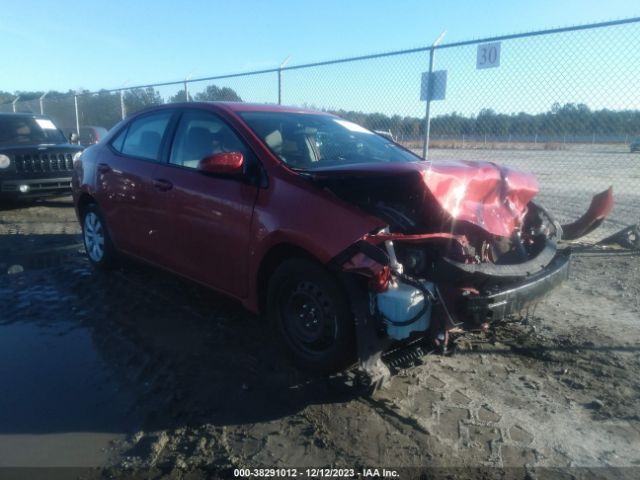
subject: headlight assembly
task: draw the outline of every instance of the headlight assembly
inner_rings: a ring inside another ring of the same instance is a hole
[[[9,167],[11,162],[9,157],[7,155],[1,154],[0,155],[0,169],[5,169]]]

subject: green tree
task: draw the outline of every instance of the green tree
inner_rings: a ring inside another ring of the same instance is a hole
[[[173,103],[184,102],[186,101],[185,94],[185,90],[181,89],[174,95],[170,97],[169,98],[167,103]],[[193,97],[191,93],[189,93],[188,96],[189,100],[187,101],[193,101]]]
[[[13,94],[8,92],[2,91],[0,91],[0,104],[5,104],[10,103],[17,97]]]
[[[103,90],[96,94],[88,95],[78,95],[78,102],[79,122],[81,126],[101,126],[108,129],[120,121],[122,116],[119,92],[109,92]]]
[[[228,101],[241,102],[243,101],[239,95],[232,89],[228,87],[223,87],[221,88],[213,84],[206,87],[204,91],[196,93],[194,97],[196,101]],[[183,94],[184,97],[184,91]]]
[[[129,114],[134,113],[142,109],[155,105],[163,104],[163,100],[159,92],[152,87],[147,87],[145,88],[139,88],[127,91],[124,95],[124,101],[126,109],[126,113]]]

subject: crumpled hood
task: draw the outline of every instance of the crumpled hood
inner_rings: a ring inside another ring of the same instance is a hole
[[[443,209],[456,219],[470,222],[481,227],[490,233],[501,236],[510,236],[514,229],[520,225],[526,212],[527,204],[538,194],[538,185],[534,176],[517,170],[487,162],[448,161],[433,163],[422,172],[425,183]]]
[[[343,177],[372,177],[406,175],[420,175],[424,184],[443,210],[454,219],[469,222],[494,235],[509,237],[522,222],[528,204],[538,192],[538,185],[534,176],[517,170],[487,162],[450,160],[446,161],[399,163],[382,163],[360,164],[320,168],[307,172],[316,178]]]

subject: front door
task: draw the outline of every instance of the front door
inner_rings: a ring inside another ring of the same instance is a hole
[[[155,173],[156,179],[169,182],[173,187],[165,192],[172,216],[173,239],[172,262],[171,268],[193,279],[241,298],[247,295],[247,287],[249,235],[253,208],[257,195],[257,187],[242,177],[218,176],[203,173],[197,170],[199,160],[214,153],[229,151],[242,153],[247,163],[255,161],[254,154],[231,128],[220,118],[212,112],[194,109],[184,111],[177,127],[167,164],[159,165]]]

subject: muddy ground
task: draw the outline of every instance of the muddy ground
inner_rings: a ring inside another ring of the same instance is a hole
[[[418,477],[419,470],[406,467],[430,467],[433,475],[450,478],[640,478],[640,258],[637,250],[576,243],[571,279],[523,317],[498,326],[489,334],[473,334],[460,339],[454,356],[425,355],[412,367],[399,369],[388,387],[368,398],[349,386],[349,375],[316,378],[293,368],[273,340],[265,322],[223,297],[153,269],[128,261],[110,274],[95,274],[82,255],[78,227],[69,198],[0,209],[0,391],[0,467],[96,466],[100,469],[81,472],[81,477],[121,478],[136,470],[141,478],[182,478],[233,477],[234,467],[297,467],[330,466],[356,469],[382,467],[401,468],[402,478]]]

